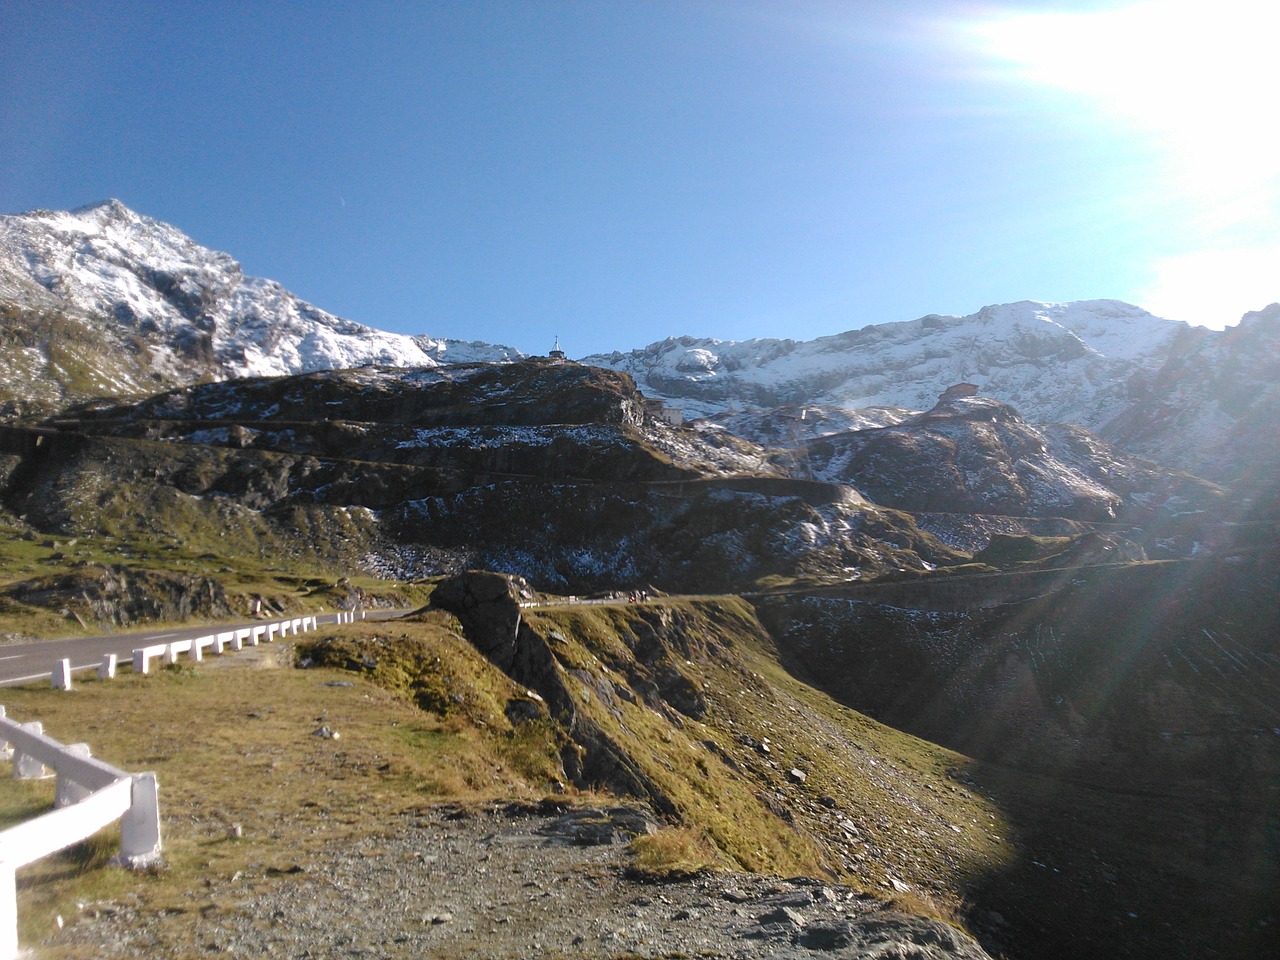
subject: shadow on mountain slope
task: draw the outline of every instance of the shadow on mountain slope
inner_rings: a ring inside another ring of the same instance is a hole
[[[1010,871],[993,873],[976,895],[1000,913],[1015,954],[1046,957],[1111,956],[1260,957],[1280,926],[1280,736],[1280,648],[1273,626],[1280,621],[1280,591],[1273,550],[1221,560],[1072,570],[1025,579],[1022,594],[995,599],[987,591],[936,593],[921,583],[914,601],[795,596],[762,600],[759,611],[795,669],[844,702],[887,723],[979,758],[965,774],[995,801],[1020,831],[1021,860]]]

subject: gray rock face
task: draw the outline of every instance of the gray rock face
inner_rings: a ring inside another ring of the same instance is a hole
[[[61,609],[67,614],[88,621],[125,626],[158,621],[181,621],[196,617],[228,617],[234,613],[220,583],[207,578],[188,575],[133,570],[122,566],[88,568],[73,574],[20,582],[6,587],[0,595],[24,604]]]
[[[469,571],[442,582],[432,595],[432,605],[457,616],[469,641],[500,669],[512,677],[517,662],[518,638],[521,621],[516,580],[504,575],[486,571]]]
[[[1142,520],[1212,508],[1220,502],[1222,492],[1213,485],[1126,455],[1078,428],[1063,426],[1035,429],[1008,405],[982,396],[943,400],[928,412],[895,425],[827,436],[811,442],[805,448],[806,463],[820,479],[852,484],[877,503],[910,511],[1065,518],[1084,521]]]

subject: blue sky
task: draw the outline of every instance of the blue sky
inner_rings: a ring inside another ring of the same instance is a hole
[[[1239,0],[1017,5],[756,0],[352,3],[70,3],[18,0],[0,7],[0,212],[73,207],[112,196],[238,258],[249,274],[273,278],[322,308],[382,329],[502,343],[543,353],[558,334],[570,356],[638,346],[669,335],[810,338],[867,325],[1018,300],[1126,299],[1173,318],[1222,327],[1280,297],[1280,148],[1274,128],[1280,105],[1267,45],[1280,23],[1268,4]]]

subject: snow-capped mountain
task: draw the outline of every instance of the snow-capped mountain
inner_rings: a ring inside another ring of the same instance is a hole
[[[1123,448],[1217,480],[1243,481],[1275,493],[1280,459],[1280,360],[1280,307],[1279,303],[1245,314],[1238,325],[1219,332],[1195,328],[1180,337],[1157,373],[1134,384],[1133,403],[1106,428],[1105,437]]]
[[[1122,449],[1215,480],[1269,477],[1280,458],[1273,425],[1280,411],[1280,306],[1272,305],[1226,331],[1210,331],[1163,319],[1118,300],[1051,304],[1029,301],[987,307],[967,317],[930,315],[911,321],[880,324],[810,341],[671,338],[638,350],[585,357],[581,362],[628,372],[647,396],[665,400],[687,418],[712,418],[729,432],[766,445],[796,448],[807,439],[900,423],[931,407],[953,383],[972,383],[980,395],[1011,405],[1030,424],[1071,423],[1086,428]],[[523,356],[513,348],[390,333],[335,316],[294,296],[274,281],[246,276],[234,258],[199,245],[179,230],[110,201],[67,212],[41,211],[0,217],[0,347],[7,361],[0,372],[0,416],[44,416],[80,399],[150,393],[203,381],[370,366],[431,367],[442,363],[512,361]]]
[[[880,324],[810,341],[758,339],[738,342],[674,337],[632,352],[589,356],[582,361],[630,372],[643,390],[683,408],[689,417],[722,417],[746,410],[815,405],[812,433],[822,434],[849,428],[851,412],[883,407],[882,424],[902,418],[893,409],[928,410],[950,384],[973,382],[982,394],[1014,404],[1030,422],[1072,422],[1098,429],[1128,406],[1128,381],[1137,373],[1159,370],[1172,343],[1186,324],[1161,319],[1137,307],[1113,299],[1054,304],[1027,301],[987,307],[966,317],[931,315],[912,321]]]
[[[987,307],[965,317],[932,315],[908,322],[882,324],[806,342],[764,339],[737,342],[673,337],[639,350],[588,357],[585,362],[627,371],[645,392],[683,410],[686,418],[712,418],[722,427],[760,443],[794,448],[813,438],[899,424],[930,408],[952,384],[971,383],[979,395],[1011,405],[1029,424],[1074,423],[1129,452],[1215,481],[1267,482],[1280,460],[1280,446],[1274,424],[1280,416],[1280,303],[1246,315],[1237,327],[1214,331],[1156,317],[1138,307],[1111,299],[1053,304],[1029,301]]]
[[[0,301],[31,313],[55,311],[82,321],[105,321],[103,333],[110,340],[131,339],[154,379],[170,382],[189,380],[194,372],[215,378],[272,375],[381,364],[397,366],[432,366],[446,362],[507,361],[523,356],[513,348],[384,332],[333,315],[299,299],[274,281],[246,276],[233,257],[201,246],[174,227],[133,212],[118,201],[112,200],[70,211],[40,211],[0,217]]]

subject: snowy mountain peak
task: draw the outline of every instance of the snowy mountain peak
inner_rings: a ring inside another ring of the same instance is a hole
[[[134,212],[118,200],[112,199],[66,211],[38,211],[0,217],[0,297],[29,309],[54,309],[107,324],[104,334],[111,341],[122,336],[142,339],[150,352],[148,367],[179,379],[186,375],[225,377],[275,375],[369,365],[428,366],[457,361],[510,361],[523,355],[512,348],[389,333],[334,316],[298,298],[275,281],[245,276],[239,263],[229,255],[202,246],[174,227]]]
[[[829,418],[832,427],[848,419],[842,415],[872,407],[927,410],[950,384],[965,381],[979,385],[983,394],[1015,404],[1034,422],[1064,421],[1098,425],[1113,417],[1126,401],[1125,384],[1139,371],[1155,369],[1184,324],[1162,319],[1132,305],[1111,299],[1063,303],[1027,301],[987,306],[967,317],[933,314],[915,320],[878,324],[810,341],[774,340],[726,341],[686,338],[664,340],[630,353],[587,357],[584,361],[629,371],[644,390],[683,408],[688,416],[726,416],[740,411],[812,403],[840,414]]]
[[[102,201],[81,206],[70,211],[71,215],[87,219],[95,219],[103,223],[111,221],[139,223],[146,221],[153,224],[158,222],[144,217],[132,210],[119,200],[114,198],[109,198]]]

